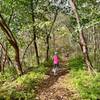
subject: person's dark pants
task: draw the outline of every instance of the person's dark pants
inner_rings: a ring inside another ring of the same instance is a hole
[[[58,68],[59,66],[59,64],[54,64],[54,68]]]
[[[59,64],[54,64],[54,67],[52,71],[53,71],[54,75],[57,75]]]

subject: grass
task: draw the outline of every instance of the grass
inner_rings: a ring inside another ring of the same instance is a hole
[[[38,85],[44,78],[45,73],[47,72],[48,68],[46,67],[42,64],[38,67],[36,68],[32,68],[34,69],[26,74],[22,75],[23,76],[16,78],[18,79],[12,80],[12,76],[13,74],[11,72],[7,71],[2,75],[1,73],[0,77],[0,81],[1,85],[0,90],[0,100],[34,100],[36,96],[35,91],[38,86]]]
[[[71,69],[71,70],[70,74],[74,85],[77,90],[80,94],[82,100],[96,100],[100,99],[100,73],[98,72],[96,76],[93,76],[88,73],[88,71],[84,70],[84,63],[81,56],[78,57],[74,58],[71,58],[69,61],[69,66]]]

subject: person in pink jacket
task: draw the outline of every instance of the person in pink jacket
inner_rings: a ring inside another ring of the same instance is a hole
[[[59,64],[59,60],[58,53],[56,51],[53,57],[53,61],[54,67],[52,71],[53,71],[54,75],[58,74],[57,73],[58,68]]]

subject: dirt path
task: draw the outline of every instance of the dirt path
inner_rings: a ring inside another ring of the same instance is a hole
[[[37,98],[35,99],[40,100],[80,100],[78,97],[78,95],[74,89],[73,88],[71,84],[72,84],[70,80],[70,75],[67,69],[65,68],[61,68],[61,70],[60,70],[58,75],[56,76],[54,76],[50,71],[49,75],[47,75],[45,76],[45,80],[43,80],[43,81],[40,85],[37,92],[38,94]]]

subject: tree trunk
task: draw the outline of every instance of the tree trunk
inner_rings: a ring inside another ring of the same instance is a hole
[[[5,60],[6,53],[4,51],[1,45],[0,44],[1,48],[0,53],[1,51],[0,58],[0,71],[4,72]]]
[[[53,49],[56,50],[56,40],[55,33],[53,33]]]
[[[33,37],[34,41],[33,39],[35,51],[37,63],[39,66],[40,61],[39,60],[39,56],[37,44],[36,39],[37,38],[36,35],[36,30],[34,25],[35,21],[34,9],[33,4],[33,0],[31,0],[31,11],[32,15],[33,27]],[[38,2],[38,0],[36,2],[36,6]]]
[[[1,49],[4,49],[2,50],[6,53],[7,59],[12,65],[13,67],[14,65],[11,59],[8,55],[7,51],[4,47],[2,43],[0,43]],[[0,56],[1,56],[1,55],[0,54]]]
[[[1,68],[3,73],[4,73],[5,61],[6,58],[5,57],[4,50],[2,53],[2,63]]]
[[[34,32],[34,44],[36,55],[37,64],[39,65],[40,61],[39,62],[39,57],[37,45],[36,40],[36,34]]]
[[[95,40],[97,40],[96,36],[97,38],[96,33],[96,29],[94,25],[93,27],[93,33],[94,39],[93,37],[94,41],[93,40],[94,44],[94,50],[93,48],[94,52],[94,62],[96,65],[96,57],[97,47],[96,43],[97,45],[97,41]]]
[[[29,43],[25,49],[25,50],[23,54],[21,64],[23,64],[23,62],[25,66],[24,58],[25,58],[26,53],[28,49],[31,45],[33,43],[34,39],[32,39]]]
[[[85,39],[83,31],[81,31],[80,36],[80,45],[84,58],[84,60],[89,71],[92,69],[90,68],[93,68],[92,64],[89,57],[87,45]]]
[[[47,32],[46,43],[46,61],[50,60],[49,59],[49,46],[50,48],[49,43],[49,34]]]
[[[2,16],[0,14],[0,26],[2,30],[6,36],[7,39],[13,48],[14,48],[15,52],[15,61],[17,73],[18,75],[22,75],[23,73],[20,61],[19,54],[19,48],[17,42],[10,29],[5,22]]]
[[[0,62],[0,73],[1,71],[1,60]]]
[[[2,47],[0,47],[0,73],[2,70]]]
[[[75,2],[75,0],[70,0],[70,4],[75,15],[78,26],[79,30],[78,29],[79,33],[80,42],[79,42],[81,49],[83,53],[85,63],[89,71],[92,70],[93,67],[89,57],[87,44],[85,38],[83,31],[83,29],[81,29],[80,20],[76,7]]]
[[[23,74],[23,72],[20,61],[19,54],[19,49],[17,45],[14,46],[15,50],[15,55],[16,53],[15,58],[16,63],[15,61],[15,63],[18,74],[19,75]]]
[[[53,27],[58,15],[58,9],[57,7],[55,14],[54,13],[54,18],[51,26],[49,32],[46,32],[46,59],[48,62],[49,58],[49,51],[50,45],[49,41],[50,39],[50,35],[52,31]],[[55,42],[55,41],[54,40],[54,42]],[[54,45],[55,47],[55,44]]]

